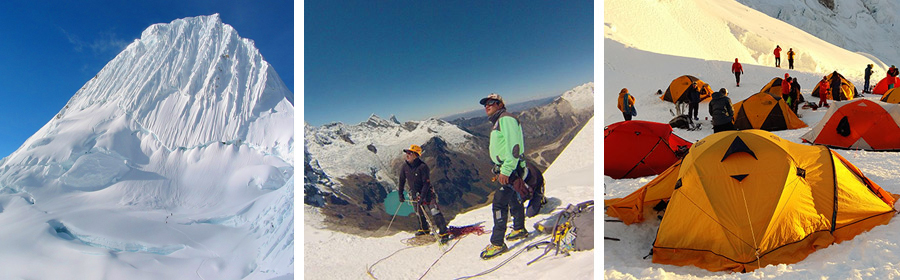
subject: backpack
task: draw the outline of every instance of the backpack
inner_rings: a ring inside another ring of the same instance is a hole
[[[530,264],[547,254],[551,249],[556,248],[556,254],[562,253],[567,255],[571,252],[575,251],[592,250],[594,247],[594,200],[589,200],[576,205],[570,204],[563,210],[559,212],[555,222],[549,222],[553,218],[549,218],[535,224],[534,227],[539,232],[552,235],[549,244],[544,253],[527,264]]]
[[[539,213],[543,205],[546,204],[546,200],[544,196],[544,179],[542,174],[535,165],[526,161],[526,170],[524,179],[520,179],[524,170],[518,168],[514,173],[516,178],[511,178],[513,188],[519,195],[523,201],[528,200],[529,202],[526,211],[526,217],[533,217]]]

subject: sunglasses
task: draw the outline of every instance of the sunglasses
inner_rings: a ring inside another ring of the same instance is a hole
[[[491,99],[489,100],[487,100],[484,105],[485,107],[493,105],[496,105],[500,103],[500,101],[499,100]]]

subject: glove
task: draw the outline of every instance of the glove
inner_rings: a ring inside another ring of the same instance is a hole
[[[417,198],[418,203],[423,205],[428,203],[429,202],[426,198],[428,197],[420,194]]]
[[[399,202],[405,202],[404,195],[404,193],[402,192],[398,192],[399,198]]]

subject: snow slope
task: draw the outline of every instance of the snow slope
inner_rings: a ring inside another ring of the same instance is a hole
[[[817,251],[798,263],[764,267],[750,273],[711,272],[695,267],[656,264],[644,258],[652,247],[659,221],[651,219],[643,223],[627,226],[620,223],[605,223],[604,236],[621,238],[621,241],[604,241],[604,279],[686,279],[705,278],[728,279],[758,279],[762,278],[793,279],[827,278],[832,279],[888,279],[900,276],[900,248],[893,240],[900,240],[900,224],[896,221],[877,227],[850,240]],[[661,122],[668,122],[673,116],[668,112],[674,105],[662,101],[654,93],[659,89],[665,90],[671,80],[683,74],[694,75],[709,83],[715,91],[725,86],[733,103],[742,100],[759,91],[770,80],[787,72],[798,79],[808,100],[810,90],[826,71],[813,71],[810,67],[794,70],[770,67],[771,63],[745,63],[741,87],[734,87],[734,76],[729,72],[733,58],[708,57],[696,58],[705,54],[700,51],[695,55],[679,53],[680,43],[673,44],[671,51],[664,51],[665,45],[652,49],[628,42],[650,41],[646,36],[655,34],[619,28],[611,37],[608,29],[604,43],[604,126],[624,120],[615,105],[618,92],[623,87],[629,88],[635,97],[638,116],[634,119]],[[756,21],[755,26],[747,25],[741,28],[755,34],[742,34],[746,37],[769,38],[788,28],[783,23],[764,16],[734,1],[698,1],[606,1],[606,29],[638,22],[654,25],[653,14],[679,14],[685,2],[703,4],[695,18],[719,18],[726,11],[743,11],[737,16],[727,17],[741,21]],[[836,150],[887,191],[900,194],[900,174],[894,171],[900,164],[900,158],[894,153]],[[798,41],[793,47],[818,51],[816,63],[820,65],[851,65],[854,69],[866,64],[847,51],[809,38],[810,46]],[[641,178],[616,180],[604,175],[605,199],[623,197],[655,178],[651,176]],[[685,29],[670,29],[671,36],[683,36],[700,44],[733,40],[733,34],[716,32],[734,23],[724,22],[706,27],[712,30],[702,35],[679,34]],[[699,106],[702,129],[698,131],[674,130],[676,134],[690,141],[696,141],[712,133],[708,110],[708,103],[703,101]],[[821,120],[826,111],[804,109],[800,111],[801,120],[812,126]],[[632,11],[646,10],[649,18],[636,13],[620,18],[626,23],[617,23],[615,17],[610,17],[610,6]],[[772,132],[788,141],[801,142],[799,138],[811,128]],[[666,25],[691,25],[694,18],[674,17]],[[861,88],[861,79],[850,76],[851,80]],[[745,45],[747,54],[754,52],[754,45]],[[705,9],[715,9],[713,14]]]
[[[242,38],[216,14],[152,25],[72,96],[66,106],[13,153],[0,162],[0,229],[0,278],[55,279],[208,279],[269,278],[293,274],[293,95],[250,41]]]
[[[478,255],[489,242],[489,235],[469,235],[461,238],[455,246],[443,256],[438,246],[434,244],[402,250],[391,256],[394,252],[407,247],[400,241],[413,235],[409,231],[381,238],[365,238],[324,229],[322,216],[315,207],[304,205],[304,277],[312,279],[367,279],[366,268],[383,258],[388,257],[373,267],[373,275],[378,279],[415,279],[424,275],[423,279],[450,279],[477,274],[497,265],[512,254],[507,253],[489,261],[481,260]],[[553,205],[565,206],[571,203],[578,203],[593,195],[593,120],[590,120],[545,173],[547,195]],[[594,251],[575,252],[569,257],[551,256],[526,267],[528,261],[537,257],[543,250],[531,250],[523,253],[497,270],[480,278],[485,279],[508,279],[525,276],[535,279],[594,279]],[[480,224],[488,230],[493,226],[490,206],[457,215],[449,224],[453,226]],[[539,236],[508,244],[514,250],[546,236]],[[527,229],[532,230],[532,224],[551,215],[546,209],[542,214],[526,220]]]

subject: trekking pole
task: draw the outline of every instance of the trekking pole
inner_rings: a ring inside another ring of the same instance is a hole
[[[393,215],[388,227],[386,228],[385,233],[389,232],[390,226],[391,228],[392,223],[394,220],[399,211],[399,210],[402,205],[402,203],[398,203],[398,206]]]

